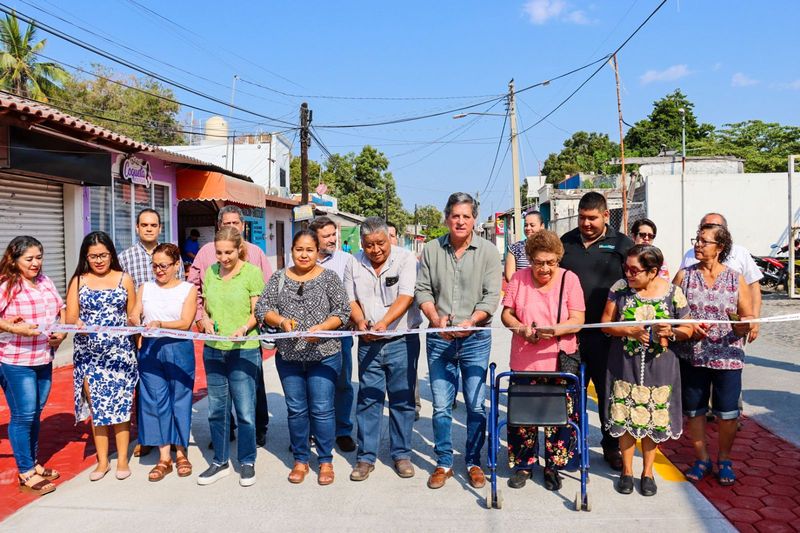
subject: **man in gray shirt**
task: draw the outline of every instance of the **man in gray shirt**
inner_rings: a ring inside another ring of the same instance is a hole
[[[458,192],[449,197],[444,211],[448,234],[427,243],[423,249],[415,292],[416,301],[433,329],[451,325],[467,327],[489,325],[499,303],[502,280],[502,270],[499,253],[494,245],[473,233],[478,205],[469,194]],[[452,474],[453,456],[451,431],[452,421],[452,409],[459,372],[462,380],[462,388],[467,411],[467,437],[465,457],[469,481],[474,488],[482,488],[486,481],[480,466],[481,451],[485,441],[486,421],[485,406],[485,383],[491,347],[491,330],[427,333],[426,346],[433,403],[433,427],[437,467],[428,480],[429,489],[441,488]]]
[[[415,474],[411,460],[411,442],[414,418],[414,392],[416,385],[416,368],[420,347],[419,335],[415,333],[389,336],[363,335],[358,337],[358,367],[359,385],[356,408],[358,450],[357,462],[350,476],[352,481],[364,481],[374,468],[380,444],[384,399],[388,394],[390,423],[389,428],[391,454],[397,474],[406,479]],[[386,222],[380,217],[369,217],[362,222],[360,229],[362,250],[345,270],[344,283],[351,306],[351,320],[359,331],[385,332],[419,327],[421,320],[419,311],[413,304],[416,275],[416,259],[411,252],[391,244]]]

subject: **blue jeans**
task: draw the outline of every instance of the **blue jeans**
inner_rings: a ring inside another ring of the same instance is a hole
[[[345,436],[351,436],[353,425],[351,414],[354,401],[354,389],[351,382],[352,374],[352,357],[353,337],[341,337],[341,343],[342,347],[341,368],[336,385],[335,402],[336,437]]]
[[[439,334],[433,333],[427,335],[426,344],[433,404],[433,415],[434,451],[437,457],[437,466],[448,468],[453,466],[453,454],[451,430],[452,422],[452,405],[454,401],[459,370],[462,382],[462,391],[467,410],[467,435],[465,457],[467,467],[480,466],[481,460],[481,451],[485,441],[486,424],[485,399],[485,383],[491,347],[491,331],[485,330],[476,332],[465,338],[459,338],[449,341],[442,338]]]
[[[38,366],[28,366],[4,364],[0,367],[5,381],[4,388],[11,415],[8,434],[19,473],[25,473],[34,469],[37,459],[40,424],[40,416],[48,398],[52,382],[52,363]]]
[[[312,433],[317,443],[316,447],[319,463],[331,463],[336,428],[334,400],[335,388],[341,366],[341,354],[337,353],[318,362],[307,362],[285,361],[279,354],[276,358],[276,366],[284,392],[288,415],[288,425],[292,450],[295,461],[308,464],[310,456],[309,438]]]
[[[229,439],[231,408],[232,403],[235,410],[239,429],[237,444],[237,453],[240,464],[254,464],[256,457],[255,422],[255,396],[257,367],[261,362],[260,348],[224,350],[219,350],[205,345],[203,351],[203,359],[206,372],[208,395],[208,416],[214,450],[213,463],[219,465],[227,464],[230,457],[230,443]]]
[[[375,463],[381,436],[380,426],[383,415],[384,397],[388,396],[389,403],[391,456],[394,461],[411,458],[411,440],[415,413],[414,394],[416,383],[416,369],[420,348],[420,342],[418,334],[408,334],[395,339],[367,343],[359,339],[358,354],[358,368],[359,382],[358,399],[356,407],[358,450],[357,458],[359,462]]]

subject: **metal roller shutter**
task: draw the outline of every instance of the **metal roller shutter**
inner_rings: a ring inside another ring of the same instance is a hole
[[[8,244],[15,236],[30,235],[41,241],[45,249],[44,264],[44,273],[51,278],[63,297],[66,293],[65,253],[64,238],[65,233],[64,220],[63,186],[59,183],[36,179],[5,174],[0,174],[0,245],[2,254]]]

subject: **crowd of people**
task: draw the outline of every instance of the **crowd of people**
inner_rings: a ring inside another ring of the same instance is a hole
[[[630,237],[610,227],[606,199],[591,191],[580,198],[578,226],[560,237],[546,228],[539,212],[525,214],[525,239],[510,246],[504,268],[495,245],[474,233],[478,204],[468,193],[452,193],[443,209],[448,233],[427,243],[419,257],[397,245],[397,229],[379,217],[366,218],[360,226],[361,251],[353,255],[337,248],[338,228],[330,218],[320,216],[293,236],[289,266],[273,273],[263,251],[243,239],[243,213],[233,205],[220,209],[215,239],[201,247],[194,232],[183,254],[175,244],[158,242],[162,222],[157,211],[145,208],[136,219],[137,243],[118,255],[110,236],[96,231],[85,236],[64,302],[43,268],[43,244],[29,236],[13,238],[0,261],[0,379],[11,413],[9,432],[22,490],[41,495],[54,491],[58,472],[37,462],[40,417],[50,390],[54,353],[66,336],[46,330],[53,323],[191,330],[230,338],[204,341],[202,359],[208,387],[208,412],[213,460],[196,478],[198,485],[208,485],[232,473],[230,443],[236,439],[240,486],[254,485],[257,447],[265,445],[269,419],[263,373],[264,348],[256,336],[263,331],[303,333],[277,339],[275,362],[286,404],[293,465],[287,481],[302,484],[309,472],[314,447],[320,486],[334,483],[333,448],[357,453],[349,480],[363,483],[376,467],[385,401],[389,409],[389,447],[395,473],[402,478],[414,477],[412,433],[419,412],[418,363],[421,347],[419,326],[454,329],[424,333],[430,384],[435,465],[426,485],[438,490],[454,475],[453,410],[457,391],[461,388],[466,409],[465,475],[471,487],[482,488],[486,481],[481,461],[486,435],[485,386],[492,344],[490,325],[496,312],[513,334],[508,362],[511,371],[576,372],[583,363],[598,395],[604,461],[621,473],[615,487],[623,495],[634,491],[633,455],[639,439],[644,460],[638,490],[647,497],[657,493],[653,467],[657,443],[682,436],[684,415],[697,458],[685,477],[696,482],[715,472],[721,485],[732,485],[737,477],[730,457],[739,415],[745,339],[755,340],[759,328],[744,321],[760,315],[758,278],[744,253],[735,246],[723,215],[711,213],[703,217],[689,253],[671,281],[662,253],[655,245],[656,223],[644,218],[633,223]],[[147,478],[156,483],[174,471],[182,478],[194,473],[188,452],[195,371],[194,341],[180,338],[79,332],[74,337],[74,396],[76,423],[90,418],[97,459],[90,481],[101,481],[111,470],[109,438],[113,432],[117,452],[114,476],[121,481],[131,476],[128,453],[133,412],[139,433],[134,457],[158,450],[159,458]],[[560,470],[576,465],[576,436],[570,427],[545,427],[543,480],[548,491],[561,488]],[[507,436],[511,488],[523,487],[539,460],[538,427],[509,425]],[[719,420],[719,453],[714,462],[707,451],[705,425],[709,407]],[[350,328],[361,335],[334,337],[315,333]],[[577,421],[575,389],[566,394],[571,419]],[[665,324],[620,326],[619,322],[664,319]],[[696,324],[669,325],[669,319],[697,318]],[[354,337],[358,388],[352,385]],[[605,328],[582,328],[583,324],[613,323]],[[555,380],[516,378],[514,383]]]

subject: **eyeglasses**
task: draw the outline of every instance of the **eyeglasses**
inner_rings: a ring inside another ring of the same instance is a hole
[[[107,260],[110,256],[111,254],[107,252],[106,253],[92,254],[90,254],[86,256],[89,261],[103,261]]]
[[[623,268],[624,272],[632,277],[634,277],[643,272],[646,272],[646,270],[629,267],[628,265],[623,265]]]
[[[300,284],[297,291],[296,295],[302,297],[304,292],[304,282],[300,282]]]
[[[635,235],[637,236],[641,239],[643,240],[647,240],[652,241],[657,236],[653,233],[643,232],[639,232]]]
[[[533,260],[532,265],[536,268],[542,268],[545,266],[551,267],[552,268],[558,265],[558,260],[547,260],[549,261]]]
[[[158,263],[152,263],[152,266],[153,270],[159,270],[164,271],[171,267],[172,266],[173,266],[178,262],[174,262],[172,263],[166,263],[162,264]]]
[[[711,244],[720,244],[716,241],[706,241],[701,239],[695,238],[690,239],[690,241],[693,247],[704,247]]]

